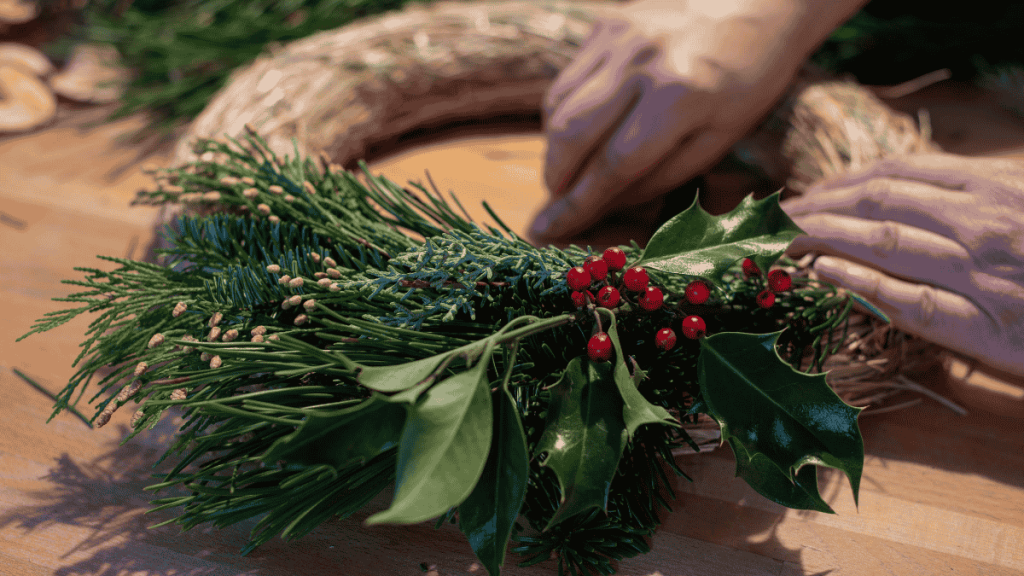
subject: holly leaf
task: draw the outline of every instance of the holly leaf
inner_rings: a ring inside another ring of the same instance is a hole
[[[637,365],[635,375],[631,375],[625,359],[617,332],[617,324],[614,315],[609,314],[610,323],[607,332],[613,344],[615,354],[613,359],[614,365],[614,381],[623,401],[623,416],[628,437],[631,441],[637,428],[646,424],[661,424],[678,426],[678,424],[668,411],[662,407],[652,404],[643,397],[637,387],[644,374]]]
[[[354,407],[336,411],[324,412],[310,411],[296,431],[276,441],[262,458],[264,462],[275,462],[281,460],[308,465],[329,464],[338,469],[366,461],[394,446],[399,442],[406,416],[406,409],[400,404],[391,401],[386,397],[377,393]]]
[[[827,511],[817,491],[816,480],[811,482],[812,472],[800,472],[805,465],[823,465],[841,470],[846,474],[857,501],[864,456],[863,440],[856,420],[862,409],[845,404],[827,384],[825,374],[811,375],[797,371],[779,357],[775,345],[782,331],[768,334],[721,333],[701,340],[701,351],[698,364],[702,409],[720,424],[723,438],[732,445],[737,458],[737,473],[762,495],[783,505]]]
[[[648,243],[640,259],[633,265],[642,265],[653,270],[674,274],[702,277],[720,287],[723,275],[737,260],[749,257],[765,272],[786,250],[794,238],[804,233],[779,206],[780,190],[758,202],[750,194],[730,213],[713,217],[699,205],[699,193],[689,208],[671,219],[659,228]]]
[[[394,366],[360,366],[360,370],[357,380],[361,385],[378,392],[391,393],[403,391],[411,388],[423,381],[434,372],[449,353],[443,353],[434,356]]]
[[[366,519],[368,525],[384,523],[411,524],[437,517],[463,502],[470,494],[482,473],[491,443],[493,414],[487,372],[493,347],[489,347],[474,367],[467,371],[452,376],[429,388],[416,401],[406,404],[407,414],[398,449],[396,490],[391,507]]]
[[[737,476],[742,477],[762,495],[779,504],[796,509],[806,509],[829,513],[834,513],[833,509],[821,498],[817,486],[816,466],[804,466],[792,478],[767,457],[759,453],[752,454],[746,450],[743,444],[732,437],[729,441],[737,461]]]
[[[529,459],[526,438],[515,403],[507,391],[499,389],[494,394],[493,402],[494,414],[491,449],[482,474],[471,494],[458,508],[459,525],[477,557],[491,576],[499,576],[501,566],[504,562],[508,542],[516,519],[519,514],[525,499],[529,469]]]
[[[547,453],[541,465],[554,471],[558,478],[561,492],[560,506],[544,530],[549,529],[564,520],[594,507],[606,510],[610,486],[625,446],[627,433],[623,416],[623,402],[615,384],[612,366],[608,363],[595,363],[578,356],[570,362],[560,380],[552,387],[546,427],[535,449],[537,454]]]

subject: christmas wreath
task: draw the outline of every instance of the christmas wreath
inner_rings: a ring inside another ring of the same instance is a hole
[[[96,314],[76,362],[82,365],[58,397],[52,420],[102,368],[95,425],[103,425],[120,405],[140,402],[128,439],[155,425],[168,410],[180,411],[185,423],[162,459],[178,455],[177,465],[150,489],[183,488],[185,494],[155,500],[156,509],[182,508],[175,522],[187,529],[206,522],[221,527],[260,516],[244,554],[277,535],[296,539],[330,518],[350,516],[393,483],[391,506],[369,517],[367,523],[457,522],[488,573],[498,575],[510,541],[526,565],[558,557],[559,573],[614,573],[609,561],[646,552],[661,507],[668,508],[668,469],[685,476],[671,455],[678,447],[700,448],[687,429],[702,418],[715,420],[736,457],[736,473],[763,496],[788,507],[832,512],[817,490],[816,466],[843,470],[856,498],[865,454],[855,408],[847,404],[827,385],[822,363],[847,337],[836,338],[856,299],[886,319],[856,295],[776,267],[799,229],[779,207],[779,193],[757,201],[749,196],[730,213],[712,217],[697,202],[662,226],[643,249],[635,244],[606,250],[537,248],[519,238],[489,209],[495,224],[474,223],[457,202],[420,186],[415,192],[364,172],[369,184],[338,168],[322,169],[310,158],[277,156],[251,128],[241,139],[197,141],[198,161],[160,173],[161,188],[141,195],[152,203],[182,202],[194,209],[168,230],[171,245],[162,264],[104,257],[120,267],[112,271],[76,267],[86,278],[66,281],[85,290],[59,300],[80,306],[47,314],[25,336],[55,328],[84,313]]]

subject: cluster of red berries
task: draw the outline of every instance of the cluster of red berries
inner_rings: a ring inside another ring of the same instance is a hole
[[[626,257],[621,249],[613,247],[606,250],[601,258],[589,257],[583,266],[572,268],[566,275],[568,286],[573,289],[572,300],[577,309],[581,309],[590,301],[594,301],[600,306],[613,309],[622,299],[617,288],[607,284],[600,289],[596,297],[587,289],[595,282],[605,281],[610,271],[618,271],[625,267]],[[644,310],[653,311],[660,309],[664,303],[664,295],[660,289],[649,285],[649,276],[644,268],[637,266],[629,269],[623,274],[622,283],[627,290],[643,293],[638,303]],[[768,287],[757,295],[757,304],[762,308],[767,309],[774,305],[776,292],[788,291],[793,285],[789,274],[783,270],[772,270],[767,277]],[[588,357],[594,361],[608,361],[612,354],[612,341],[606,332],[598,332],[592,336],[588,344]],[[690,339],[699,339],[706,335],[707,328],[704,319],[698,315],[689,315],[682,320],[681,326],[684,336]],[[703,280],[695,280],[688,285],[685,291],[685,298],[691,304],[697,305],[704,304],[710,298],[710,288]],[[655,345],[662,351],[672,350],[677,340],[676,332],[666,326],[655,334]],[[761,276],[761,271],[749,257],[741,264],[746,278]]]
[[[581,309],[591,301],[604,308],[615,308],[623,299],[618,288],[607,283],[598,292],[596,297],[587,289],[595,282],[605,282],[610,272],[616,272],[623,269],[626,263],[625,253],[616,246],[604,251],[601,258],[589,257],[583,265],[569,270],[566,277],[569,287],[573,289],[571,297],[576,308]],[[650,286],[650,277],[643,267],[637,266],[624,271],[622,278],[622,284],[628,291],[641,293],[638,303],[640,307],[649,312],[659,310],[664,304],[664,294],[658,287]],[[588,356],[595,361],[608,361],[612,353],[612,344],[607,332],[597,332],[588,342]],[[655,335],[655,343],[660,350],[670,350],[676,344],[676,333],[670,328],[663,328]]]
[[[623,299],[617,287],[607,284],[600,289],[595,297],[588,289],[595,282],[605,282],[610,272],[617,272],[625,266],[626,256],[621,249],[614,247],[605,250],[601,258],[589,257],[583,265],[570,269],[566,277],[569,287],[574,290],[571,296],[574,304],[578,309],[583,308],[589,300],[594,301],[600,306],[606,308],[615,308]],[[638,266],[629,269],[623,274],[622,281],[623,286],[630,291],[643,293],[638,302],[643,310],[652,311],[660,309],[664,302],[664,295],[660,289],[649,285],[649,275],[643,267]]]
[[[777,269],[769,272],[767,279],[768,287],[761,291],[756,297],[756,301],[759,307],[766,309],[770,308],[774,305],[776,292],[782,292],[790,289],[792,285],[792,281],[790,276],[785,270]],[[742,270],[747,278],[760,276],[761,272],[757,265],[748,257],[742,262]]]

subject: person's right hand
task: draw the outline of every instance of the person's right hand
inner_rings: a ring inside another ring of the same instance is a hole
[[[613,210],[648,202],[686,182],[715,163],[766,114],[794,78],[804,59],[832,30],[866,1],[846,0],[830,3],[789,0],[638,0],[597,23],[575,60],[562,71],[546,95],[543,111],[548,142],[544,180],[553,197],[530,229],[533,241],[561,243],[580,234]]]

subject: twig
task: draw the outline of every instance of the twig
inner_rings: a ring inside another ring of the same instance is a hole
[[[431,282],[424,280],[403,280],[400,282],[403,287],[420,288],[427,288],[431,287]],[[507,282],[490,282],[480,281],[475,283],[476,287],[483,288],[488,286],[499,287],[504,287],[510,284]],[[465,290],[465,286],[450,279],[445,281],[444,285],[448,286],[454,285]]]
[[[18,369],[16,368],[12,368],[13,372],[27,383],[42,393],[55,402],[58,401],[57,397],[44,387],[39,384]],[[84,424],[90,428],[93,427],[89,420],[74,407],[72,406],[67,406],[67,410],[79,418]]]
[[[928,73],[916,78],[897,85],[875,90],[876,94],[881,98],[886,99],[897,99],[906,96],[938,82],[949,79],[952,75],[950,69],[945,68]]]
[[[150,382],[151,385],[163,385],[176,384],[183,383],[189,381],[192,377],[180,377],[176,378],[170,379],[155,380]]]
[[[965,416],[969,413],[965,409],[927,388],[917,383],[910,380],[901,374],[897,374],[895,377],[902,385],[909,389],[927,396],[946,406],[961,416]]]
[[[922,401],[919,397],[906,402],[882,408],[866,410],[862,412],[862,415],[872,415],[895,411],[907,408],[921,403]]]
[[[378,251],[381,255],[384,261],[390,261],[390,255],[384,250],[376,246],[364,239],[360,238],[355,238],[356,242],[362,245],[367,248]]]

